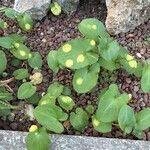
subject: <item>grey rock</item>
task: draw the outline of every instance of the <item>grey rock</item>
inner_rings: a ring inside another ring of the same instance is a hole
[[[77,136],[57,135],[51,135],[50,138],[52,142],[52,146],[51,150],[150,150],[150,142],[144,141],[124,140],[108,138],[101,138],[91,137]],[[6,131],[0,130],[0,150],[26,150],[25,145],[25,138],[27,134],[27,133],[20,132],[14,131],[16,132],[10,131]]]
[[[79,0],[53,0],[53,1],[58,3],[62,8],[62,9],[66,14],[70,15],[76,11],[79,4]]]
[[[131,29],[133,29],[139,25],[143,23],[149,19],[150,19],[150,0],[106,0],[107,9],[108,15],[107,13],[106,26],[108,30],[111,34],[118,34],[122,32],[126,32],[130,30]]]
[[[32,14],[33,19],[37,20],[41,20],[44,16],[45,17],[49,8],[49,6],[51,2],[51,0],[15,0],[14,9],[18,12],[22,13],[26,12],[30,14],[31,16]]]

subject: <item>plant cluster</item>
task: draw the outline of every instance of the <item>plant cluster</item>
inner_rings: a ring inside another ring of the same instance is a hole
[[[25,44],[25,37],[22,36],[17,34],[11,34],[6,36],[0,37],[0,48],[1,46],[0,55],[0,64],[1,62],[0,69],[0,111],[0,115],[8,115],[11,109],[19,109],[19,107],[17,106],[12,106],[9,102],[15,98],[15,95],[13,91],[9,86],[9,83],[17,80],[22,81],[22,83],[19,88],[17,94],[17,98],[26,100],[30,97],[36,94],[36,86],[34,85],[40,84],[42,81],[42,75],[39,70],[42,66],[43,61],[41,55],[37,52],[31,52],[31,51]],[[5,7],[0,9],[0,11],[5,13],[6,16],[12,19],[16,19],[18,22],[21,28],[25,31],[30,31],[32,28],[33,22],[31,18],[28,14],[20,14],[15,11],[11,8],[5,8]],[[17,68],[13,73],[8,75],[12,78],[7,79],[7,73],[6,73],[9,63],[14,67]],[[29,67],[26,67],[22,68],[20,64],[23,62],[21,61],[27,61],[29,66],[33,69],[34,69],[34,73],[32,76],[29,72]],[[7,54],[11,55],[12,59],[11,62],[9,62],[8,62],[7,58]],[[25,27],[29,26],[28,27],[30,26],[30,30],[29,30]],[[4,24],[8,24],[5,21]]]
[[[84,38],[74,39],[64,44],[56,51],[50,51],[48,55],[48,64],[51,70],[56,73],[61,69],[66,68],[71,69],[74,73],[73,79],[72,83],[75,90],[79,93],[83,93],[90,92],[96,85],[99,77],[100,69],[101,68],[111,71],[111,72],[121,68],[126,70],[130,74],[132,74],[138,77],[141,77],[141,87],[144,92],[150,92],[150,64],[147,59],[143,64],[139,62],[132,56],[129,53],[126,49],[119,45],[117,41],[112,38],[106,31],[106,29],[102,23],[99,20],[90,18],[91,19],[85,19],[80,23],[78,27],[80,32],[83,34]]]
[[[17,21],[21,29],[27,32],[31,31],[33,26],[33,21],[30,15],[26,13],[20,13],[16,12],[13,8],[1,7],[0,10],[1,13],[2,11],[5,15],[5,16],[9,18]],[[4,29],[7,28],[7,23],[2,20],[0,22],[0,28]]]
[[[45,93],[41,96],[37,93],[37,85],[42,83],[43,77],[40,70],[43,63],[41,55],[37,52],[33,52],[26,46],[24,37],[17,34],[11,34],[11,35],[0,37],[0,60],[0,84],[0,115],[8,115],[11,109],[19,109],[19,107],[11,105],[9,102],[15,98],[19,100],[24,100],[34,105],[35,107],[33,111],[34,116],[40,125],[32,125],[29,130],[29,134],[26,138],[26,142],[28,150],[47,150],[51,142],[48,136],[48,132],[63,133],[67,128],[64,123],[69,122],[74,129],[80,132],[86,128],[92,118],[92,124],[95,130],[102,133],[111,132],[112,128],[112,125],[117,125],[126,134],[130,133],[139,138],[142,138],[144,130],[150,127],[150,108],[146,108],[136,113],[128,104],[132,97],[130,94],[120,92],[116,84],[112,84],[101,92],[98,98],[98,106],[96,110],[92,105],[87,105],[85,109],[76,106],[74,99],[71,95],[71,91],[68,87],[56,82],[52,82]],[[121,68],[134,75],[141,78],[141,87],[144,92],[150,92],[150,64],[147,60],[143,63],[138,62],[133,56],[131,56],[127,50],[119,45],[117,41],[112,38],[107,32],[105,27],[99,20],[90,18],[91,19],[84,19],[79,25],[79,31],[83,34],[83,38],[74,39],[64,44],[56,51],[50,51],[47,57],[48,65],[53,72],[56,73],[61,69],[67,68],[72,70],[73,74],[73,78],[72,82],[74,90],[78,93],[84,93],[91,92],[96,86],[101,75],[100,72],[102,67],[103,68],[111,72]],[[26,14],[19,14],[10,8],[2,8],[0,11],[4,12],[9,18],[16,19],[18,22],[20,27],[25,31],[30,31],[32,28],[32,19]],[[6,80],[7,72],[6,74],[8,63],[6,54],[6,50],[12,57],[11,64],[17,68],[12,74],[8,75],[12,77]],[[8,84],[13,81],[17,80],[21,81],[16,96]],[[24,60],[28,65],[22,69],[19,64]],[[4,29],[7,26],[5,22],[1,22],[0,27]],[[30,73],[31,68],[34,70]]]

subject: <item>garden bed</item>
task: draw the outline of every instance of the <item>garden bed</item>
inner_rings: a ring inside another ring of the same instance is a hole
[[[69,69],[64,70],[60,70],[55,76],[49,68],[47,64],[47,56],[50,50],[54,50],[60,47],[62,43],[76,37],[80,37],[81,35],[78,31],[77,26],[82,19],[92,17],[96,18],[104,22],[106,17],[106,7],[98,1],[93,0],[83,1],[83,2],[79,7],[76,13],[69,18],[63,14],[58,17],[53,16],[52,14],[48,14],[41,22],[36,23],[32,32],[26,33],[20,30],[15,21],[7,19],[0,13],[0,18],[2,18],[6,21],[9,26],[7,30],[0,30],[0,36],[7,35],[11,33],[21,33],[27,37],[27,46],[33,51],[38,51],[42,55],[44,62],[42,69],[42,73],[44,77],[42,84],[38,85],[38,90],[41,94],[46,91],[47,87],[54,81],[58,81],[64,85],[68,85],[71,89],[73,98],[76,104],[76,107],[80,107],[85,108],[89,104],[94,105],[95,110],[97,107],[97,98],[100,90],[108,86],[115,81],[118,85],[121,91],[127,92],[132,95],[132,100],[129,104],[134,110],[138,112],[144,108],[150,107],[150,94],[144,94],[140,89],[140,79],[134,76],[130,75],[125,71],[120,69],[116,72],[118,73],[110,74],[104,70],[101,73],[101,80],[99,80],[96,90],[91,93],[82,94],[78,94],[73,90],[71,80],[72,82],[72,73]],[[122,46],[127,47],[131,54],[132,54],[140,61],[147,59],[150,59],[150,45],[146,40],[150,32],[150,21],[143,24],[135,29],[125,34],[120,34],[115,37]],[[37,122],[31,121],[29,119],[24,113],[24,110],[28,105],[28,103],[19,100],[14,100],[11,104],[18,105],[23,105],[23,110],[13,110],[12,115],[6,118],[4,117],[0,118],[0,129],[4,130],[27,131],[32,124],[37,124]],[[135,137],[128,135],[124,135],[120,129],[113,125],[113,129],[111,133],[102,134],[95,131],[91,124],[82,132],[75,131],[71,126],[69,122],[64,122],[64,126],[66,127],[64,134],[71,135],[82,135],[98,137],[120,138],[135,139]],[[15,94],[19,86],[20,86],[20,82],[11,82],[9,85],[13,90]],[[150,141],[150,131],[149,129],[145,131],[144,140]],[[7,71],[9,77],[16,68],[8,67],[6,73]],[[5,2],[0,2],[0,5],[4,6],[5,5],[12,6],[13,3]],[[11,55],[9,58],[9,52],[8,54],[9,63],[11,63]],[[21,66],[26,66],[26,64],[22,62]],[[117,77],[115,80],[115,76]]]

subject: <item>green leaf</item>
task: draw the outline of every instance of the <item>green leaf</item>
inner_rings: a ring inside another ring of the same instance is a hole
[[[23,43],[25,39],[21,36],[17,34],[12,34],[4,37],[0,37],[0,46],[4,48],[9,49],[13,47],[15,43]]]
[[[138,138],[141,139],[143,139],[144,135],[144,132],[140,130],[135,130],[137,129],[133,130],[133,133],[132,134]]]
[[[90,18],[82,20],[80,24],[78,26],[79,30],[85,37],[89,38],[94,39],[98,38],[98,36],[102,36],[102,37],[106,35],[107,34],[106,29],[102,22],[101,22],[97,19],[93,18]]]
[[[39,105],[51,104],[50,105],[52,104],[53,106],[56,102],[56,97],[55,96],[51,96],[50,92],[49,94],[48,92],[47,94],[43,96],[39,102]]]
[[[94,112],[94,106],[92,105],[87,105],[85,109],[86,109],[86,110],[89,114],[93,114]]]
[[[118,86],[115,84],[111,84],[109,87],[101,96],[105,97],[110,96],[115,97],[120,95],[120,93],[118,89]],[[104,94],[105,94],[105,95],[104,96]]]
[[[126,104],[129,103],[130,100],[132,96],[131,94],[124,93],[122,94],[121,94],[117,97],[116,98],[116,99],[119,103],[117,104],[121,107]]]
[[[33,27],[33,21],[30,15],[26,13],[22,14],[17,16],[17,20],[21,29],[27,32],[31,31]]]
[[[120,48],[120,47],[117,41],[112,39],[110,42],[109,40],[107,44],[104,48],[103,45],[101,47],[101,41],[99,45],[99,47],[98,45],[99,51],[100,53],[104,60],[105,59],[107,61],[109,61],[116,60],[119,54]]]
[[[73,79],[73,86],[75,90],[79,93],[84,93],[88,92],[94,88],[96,86],[98,78],[98,75],[100,70],[100,66],[97,62],[96,64],[91,65],[93,66],[83,68],[75,71],[75,73]]]
[[[0,20],[0,29],[6,29],[8,26],[8,24],[2,20]]]
[[[99,102],[99,106],[100,106],[96,112],[96,116],[103,122],[111,122],[116,121],[118,117],[119,109],[117,102],[113,97],[107,97],[107,99],[103,99],[101,98]]]
[[[13,76],[14,76],[16,80],[22,80],[29,77],[29,74],[27,69],[18,69],[13,72]]]
[[[141,86],[142,90],[146,93],[149,93],[150,91],[150,64],[145,65],[147,64],[145,64],[142,75],[141,82]]]
[[[59,70],[59,64],[56,57],[57,53],[57,51],[50,51],[47,58],[48,65],[51,70],[55,73],[57,73]]]
[[[75,129],[79,131],[81,131],[85,129],[88,124],[89,120],[89,118],[86,112],[81,108],[77,108],[76,111],[77,112],[72,112],[70,115],[70,120],[71,124],[73,127]]]
[[[100,58],[98,62],[100,63],[100,66],[108,70],[113,71],[117,69],[118,69],[118,68],[117,64],[113,61],[106,61],[105,59],[101,58]]]
[[[94,52],[89,51],[95,48],[95,42],[94,40],[84,39],[75,39],[66,43],[58,50],[57,55],[57,59],[59,63],[60,64],[65,67],[72,69],[79,69],[89,65],[93,64],[98,61],[98,55]]]
[[[144,130],[150,127],[150,108],[144,108],[144,109],[136,114],[136,129],[139,130]]]
[[[31,84],[33,83],[27,82],[25,83],[23,83],[19,88],[17,94],[18,99],[26,99],[32,97],[30,96],[34,96],[33,95],[36,91],[36,87]]]
[[[8,18],[13,19],[15,19],[16,18],[18,13],[12,8],[8,8],[6,9],[5,10],[5,14]]]
[[[22,61],[16,58],[12,58],[11,64],[13,65],[11,66],[17,67],[17,68],[21,66]]]
[[[127,54],[126,56],[127,57],[120,60],[121,68],[125,69],[129,74],[133,74],[138,77],[140,77],[142,74],[142,67],[141,63],[139,63],[135,60],[133,56]],[[126,59],[129,57],[133,57],[133,59],[129,60]]]
[[[63,126],[60,122],[61,121],[63,121],[67,119],[68,115],[62,111],[63,110],[58,107],[59,106],[52,105],[39,105],[41,106],[37,106],[34,111],[34,115],[36,119],[41,125],[47,129],[56,133],[62,133],[64,131],[64,127]]]
[[[43,62],[42,58],[39,52],[34,52],[33,54],[32,52],[32,56],[28,59],[28,62],[31,68],[36,69],[41,69]]]
[[[62,95],[58,97],[58,102],[61,107],[67,111],[72,110],[75,105],[75,104],[72,98],[68,96],[66,96]]]
[[[37,92],[31,96],[31,97],[27,99],[25,100],[32,104],[38,104],[38,103],[40,99],[41,98]]]
[[[72,95],[71,94],[71,90],[68,86],[64,86],[64,88],[62,94],[68,96]]]
[[[10,93],[7,91],[0,91],[0,100],[7,101],[9,101],[13,99],[13,97],[12,93]]]
[[[61,7],[57,2],[53,2],[50,6],[51,10],[52,13],[57,16],[61,14]]]
[[[46,129],[40,128],[39,129],[33,132],[28,133],[27,137],[26,138],[26,145],[28,150],[48,150],[49,148],[49,144],[50,146],[51,142],[49,139],[48,133],[44,130]]]
[[[56,98],[60,96],[63,91],[64,86],[57,82],[52,83],[50,86],[49,86],[47,91],[50,95],[55,97]]]
[[[113,84],[112,84],[108,87],[110,88],[106,91],[100,96],[99,95],[99,99],[98,110],[96,112],[96,116],[103,122],[109,123],[110,122],[116,121],[118,120],[118,116],[120,109],[123,105],[127,104],[130,98],[131,97],[127,94],[121,94],[119,93],[117,85]]]
[[[118,122],[120,127],[124,132],[128,134],[132,132],[132,131],[135,126],[135,121],[136,123],[134,112],[132,108],[127,105],[125,105],[121,107],[118,118]]]
[[[17,106],[10,105],[8,102],[0,100],[0,110],[14,109],[18,108],[17,107]]]
[[[9,109],[0,109],[0,116],[4,116],[4,117],[9,115],[11,112],[11,110]]]
[[[94,127],[95,130],[99,132],[104,133],[111,132],[112,128],[112,124],[110,123],[105,123],[97,119],[96,116],[93,116],[92,119],[92,123]]]
[[[31,53],[29,48],[26,46],[22,44],[17,43],[19,44],[17,48],[11,48],[10,52],[17,58],[21,60],[25,60],[31,57]]]
[[[7,59],[5,53],[2,51],[0,51],[0,74],[1,74],[6,70],[7,64]]]

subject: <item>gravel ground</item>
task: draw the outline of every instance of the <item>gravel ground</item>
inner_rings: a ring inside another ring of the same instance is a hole
[[[30,33],[25,33],[20,30],[17,26],[16,22],[7,19],[0,13],[0,18],[2,18],[9,24],[9,28],[4,31],[0,30],[0,36],[5,35],[12,33],[19,33],[23,34],[27,36],[27,46],[31,48],[34,51],[39,51],[43,57],[45,62],[42,71],[44,78],[43,82],[38,88],[40,93],[44,92],[50,83],[55,80],[59,82],[72,88],[71,81],[72,79],[72,72],[69,70],[60,70],[55,76],[52,72],[48,67],[46,61],[46,57],[49,51],[56,49],[64,42],[76,37],[80,37],[81,36],[77,28],[78,23],[83,19],[89,17],[94,17],[104,22],[106,17],[106,9],[105,5],[97,0],[83,0],[76,13],[69,18],[63,14],[58,17],[53,16],[50,12],[41,22],[37,22],[32,32]],[[85,108],[87,104],[93,104],[96,109],[97,101],[97,96],[99,92],[102,88],[106,87],[112,82],[114,82],[114,77],[117,77],[116,81],[121,90],[132,94],[133,98],[129,105],[133,107],[135,111],[139,111],[146,107],[150,107],[150,94],[145,94],[141,92],[139,79],[133,76],[127,74],[127,72],[123,70],[119,70],[116,74],[114,72],[111,76],[109,72],[103,71],[100,73],[101,78],[96,88],[92,93],[82,94],[78,94],[72,89],[72,94],[77,105]],[[150,45],[146,41],[147,36],[150,35],[150,20],[135,29],[125,34],[124,33],[116,36],[116,37],[120,44],[127,48],[139,61],[146,59],[150,59]],[[13,114],[15,115],[8,118],[0,118],[0,129],[27,131],[30,126],[33,122],[28,119],[24,114],[24,110],[19,111],[14,111]],[[131,136],[127,136],[122,133],[118,128],[114,126],[112,132],[107,134],[101,134],[97,132],[93,129],[91,124],[81,133],[73,130],[68,121],[63,124],[66,128],[65,134],[75,135],[80,135],[80,134],[89,136],[122,138],[135,139],[135,137]],[[1,0],[0,5],[12,6],[12,1]],[[150,140],[150,130],[148,129],[145,133],[144,140]],[[15,82],[10,85],[15,91],[20,84]],[[11,74],[15,68],[11,67],[6,71]],[[18,102],[16,99],[14,103],[21,103],[25,108],[27,104],[23,102]],[[7,58],[11,61],[11,56]],[[20,66],[27,65],[23,63]]]

